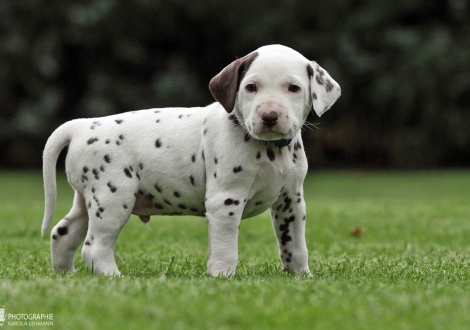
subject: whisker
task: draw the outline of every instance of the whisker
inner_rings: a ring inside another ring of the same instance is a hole
[[[304,127],[309,129],[309,130],[313,131],[312,127],[316,128],[314,129],[318,129],[320,128],[316,125],[320,125],[320,123],[312,123],[305,121],[303,126],[301,127],[304,128]]]

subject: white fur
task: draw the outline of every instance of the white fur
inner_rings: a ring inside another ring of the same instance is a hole
[[[312,106],[320,114],[327,110],[340,95],[339,85],[325,72],[321,75],[328,78],[333,87],[328,91],[306,73],[309,64],[314,71],[323,69],[291,49],[280,45],[272,45],[257,49],[258,55],[249,67],[238,88],[234,110],[229,114],[218,102],[202,108],[173,108],[141,110],[99,118],[73,120],[62,125],[49,138],[44,151],[44,175],[46,206],[42,229],[43,236],[50,227],[54,211],[56,198],[55,167],[59,153],[67,145],[66,173],[75,193],[73,208],[51,231],[51,249],[53,269],[57,272],[73,271],[75,250],[83,243],[82,257],[95,274],[120,275],[114,257],[114,249],[120,231],[133,213],[147,223],[151,215],[192,214],[206,217],[209,234],[208,275],[233,275],[238,261],[238,231],[241,220],[257,215],[270,208],[281,259],[285,270],[301,273],[310,271],[307,263],[308,255],[304,233],[306,212],[302,184],[307,171],[307,161],[299,132]],[[267,112],[275,112],[278,116],[277,122],[269,128],[260,117]],[[278,147],[272,141],[291,138],[290,146]],[[256,84],[258,88],[254,94],[245,89],[247,84]],[[288,91],[289,85],[299,85],[300,91],[293,93]],[[311,97],[316,92],[316,100]]]

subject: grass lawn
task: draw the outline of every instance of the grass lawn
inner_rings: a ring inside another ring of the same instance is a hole
[[[53,326],[40,328],[75,329],[373,329],[470,329],[470,172],[449,172],[372,173],[360,172],[315,172],[309,175],[305,184],[305,194],[307,201],[307,241],[310,253],[310,267],[314,278],[299,277],[281,272],[273,230],[267,213],[242,222],[239,241],[239,267],[236,277],[229,279],[205,277],[207,233],[204,218],[152,217],[149,230],[134,215],[120,234],[116,251],[116,259],[124,278],[110,278],[92,276],[78,253],[76,261],[77,273],[57,276],[51,270],[48,239],[40,236],[43,207],[42,179],[40,173],[0,172],[0,308],[5,304],[5,315],[24,313],[53,313]],[[64,177],[60,174],[58,203],[54,224],[66,214],[72,203],[72,192]],[[4,329],[14,328],[6,319]]]

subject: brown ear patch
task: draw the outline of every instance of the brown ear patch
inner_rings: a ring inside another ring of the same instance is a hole
[[[239,87],[241,81],[248,70],[252,62],[257,58],[258,54],[256,51],[246,56],[233,62],[222,70],[219,74],[212,78],[209,84],[209,88],[213,96],[223,107],[229,113],[233,110],[235,103],[236,97]]]

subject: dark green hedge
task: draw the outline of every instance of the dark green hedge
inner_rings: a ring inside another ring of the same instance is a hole
[[[97,0],[93,1],[49,0],[1,0],[0,5],[0,166],[40,166],[41,151],[48,135],[62,122],[77,117],[99,116],[136,109],[154,107],[204,105],[212,101],[207,85],[210,78],[238,56],[242,56],[263,44],[280,43],[292,47],[323,66],[342,85],[343,95],[336,105],[321,118],[309,117],[320,129],[306,130],[304,135],[311,166],[323,167],[423,168],[470,165],[470,3],[464,0],[428,1],[421,0],[319,1],[288,0],[284,1],[221,1]]]

